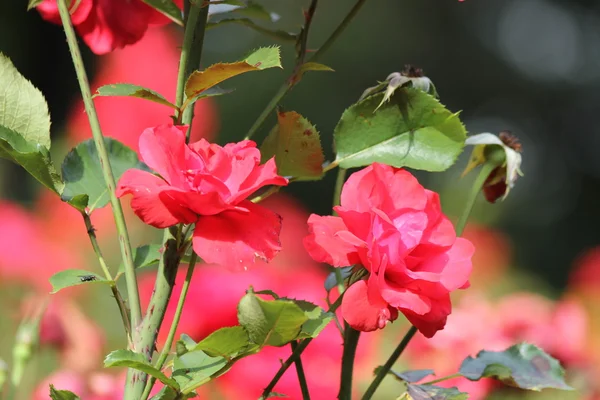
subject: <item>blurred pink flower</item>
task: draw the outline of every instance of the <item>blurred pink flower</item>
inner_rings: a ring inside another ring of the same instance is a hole
[[[505,273],[511,261],[512,255],[512,247],[507,237],[501,232],[486,226],[469,223],[462,235],[473,244],[475,248],[475,252],[472,258],[472,262],[473,266],[470,281],[473,287],[480,290],[484,287],[497,282]]]
[[[171,31],[164,29],[154,29],[147,32],[143,39],[134,45],[121,50],[117,50],[99,60],[98,72],[93,79],[91,86],[94,91],[100,86],[117,83],[129,83],[143,86],[159,92],[169,100],[174,101],[179,60],[179,43],[176,36]],[[145,128],[173,122],[170,117],[174,112],[171,108],[143,99],[128,97],[96,97],[94,101],[104,135],[115,138],[135,150],[138,150],[138,138]],[[197,102],[195,108],[195,117],[192,129],[192,142],[204,138],[211,139],[218,128],[215,106],[208,98]],[[82,102],[79,98],[72,110],[67,128],[73,145],[92,137],[90,128]]]
[[[480,295],[473,294],[463,297],[449,318],[445,329],[429,340],[418,334],[407,350],[408,362],[411,369],[432,368],[439,377],[452,374],[458,371],[461,363],[467,356],[475,356],[480,350],[501,351],[515,344],[523,341],[535,344],[560,360],[566,368],[585,366],[588,358],[585,347],[587,330],[587,317],[580,305],[569,300],[555,302],[532,293],[517,293],[506,296],[494,305]],[[485,379],[475,383],[462,378],[458,378],[438,383],[446,387],[456,386],[461,390],[470,394],[470,399],[484,399],[496,386],[494,381]]]
[[[170,22],[168,18],[140,0],[119,1],[111,0],[83,0],[67,3],[76,9],[70,8],[72,22],[78,33],[95,54],[105,54],[117,49],[136,43],[143,37],[147,30],[149,25],[163,25]],[[37,8],[43,18],[53,23],[62,24],[58,9],[57,0],[44,0]],[[183,1],[179,0],[177,5],[181,8]]]
[[[81,257],[64,243],[56,243],[47,234],[43,226],[34,214],[18,205],[3,201],[0,205],[0,235],[2,239],[0,243],[0,283],[9,280],[16,280],[45,291],[49,291],[50,285],[48,281],[49,277],[60,270],[80,267],[82,263]]]

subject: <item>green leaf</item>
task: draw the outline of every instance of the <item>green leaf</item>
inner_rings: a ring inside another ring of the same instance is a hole
[[[298,335],[301,331],[302,326],[308,319],[304,311],[297,305],[293,301],[280,299],[267,301],[258,297],[250,290],[240,301],[238,305],[238,319],[240,324],[245,328],[249,335],[251,341],[261,346],[267,345],[276,346],[282,346],[297,338]]]
[[[324,284],[326,291],[330,291],[335,287],[338,285],[337,277],[334,269],[327,277]],[[342,281],[351,276],[352,274],[353,268],[354,267],[350,266],[349,267],[345,267],[339,268],[339,271],[341,275]]]
[[[261,146],[262,161],[265,162],[274,156],[277,167],[278,174],[284,176],[291,176],[300,178],[317,179],[323,175],[323,168],[324,156],[320,141],[319,133],[312,124],[298,113],[292,112],[278,112],[278,123],[271,131]]]
[[[133,255],[134,265],[135,269],[148,267],[158,263],[162,256],[162,252],[163,246],[156,244],[148,244],[137,247],[133,251]],[[119,278],[124,272],[125,268],[122,262],[118,271],[115,280]]]
[[[29,11],[34,8],[36,7],[44,1],[45,0],[29,0],[28,2],[27,11]]]
[[[75,286],[85,284],[99,283],[112,285],[114,281],[107,280],[101,276],[85,270],[80,270],[70,269],[61,271],[55,274],[49,279],[52,286],[52,294],[57,293],[58,291],[67,287]]]
[[[297,38],[295,34],[281,30],[272,30],[259,25],[250,19],[246,18],[226,18],[220,20],[216,22],[208,22],[206,28],[207,30],[215,28],[219,26],[230,24],[236,24],[245,26],[274,39],[279,40],[286,42],[295,42]]]
[[[180,356],[190,351],[194,350],[197,344],[191,337],[186,334],[181,334],[180,340],[176,342],[176,353],[179,357]]]
[[[151,400],[174,400],[176,399],[178,394],[177,391],[176,391],[171,388],[167,386],[163,386],[163,388],[155,395],[151,397]]]
[[[80,397],[73,393],[67,390],[59,390],[55,389],[54,385],[50,384],[50,398],[53,400],[78,400],[81,398]]]
[[[50,118],[47,104],[42,93],[18,72],[8,57],[0,52],[0,105],[0,126],[7,128],[17,133],[28,142],[38,144],[47,149],[50,149]]]
[[[377,161],[396,167],[406,167],[429,171],[444,171],[452,165],[462,150],[466,137],[466,131],[457,114],[449,111],[433,97],[418,89],[412,88],[397,89],[390,101],[384,104],[375,112],[384,95],[380,94],[370,96],[353,105],[344,112],[334,132],[334,139],[337,156],[336,161],[342,169],[365,166]]]
[[[112,84],[103,86],[97,89],[97,93],[93,96],[118,96],[135,97],[145,99],[151,101],[176,109],[178,109],[178,107],[169,101],[163,96],[157,92],[144,87],[132,84],[120,83],[116,84]]]
[[[411,383],[417,382],[423,380],[426,376],[434,375],[434,371],[430,369],[422,369],[420,370],[410,370],[399,373],[392,371],[389,372],[395,376],[395,377],[403,381]]]
[[[176,390],[179,390],[179,386],[175,379],[169,378],[163,373],[150,364],[142,354],[128,350],[120,349],[122,350],[116,350],[107,355],[104,361],[104,367],[117,367],[121,366],[136,369],[156,378],[164,384],[171,387]]]
[[[558,361],[533,344],[522,343],[513,346],[501,352],[483,351],[479,352],[475,358],[469,357],[464,360],[460,368],[460,373],[469,380],[476,381],[485,377],[499,380],[507,385],[529,390],[539,391],[545,388],[552,388],[566,390],[574,390],[564,382],[564,370],[560,365]]]
[[[195,346],[194,350],[201,350],[210,356],[219,356],[228,360],[228,361],[234,358],[245,350],[250,344],[248,333],[246,331],[243,326],[235,326],[233,327],[227,327],[217,330],[201,341]]]
[[[174,360],[172,377],[179,383],[182,392],[187,393],[192,390],[209,381],[212,376],[226,366],[227,360],[222,357],[212,357],[200,350],[185,353],[181,356],[177,356]]]
[[[48,149],[39,144],[29,142],[18,133],[4,126],[0,126],[0,157],[7,159],[23,167],[28,173],[45,186],[59,195],[63,190],[64,185],[60,176],[57,172],[50,156]]]
[[[297,300],[293,299],[292,301],[303,310],[307,318],[307,321],[303,323],[301,331],[297,337],[297,339],[314,338],[321,332],[334,317],[334,313],[327,312],[320,307],[310,302],[303,300]]]
[[[61,197],[63,201],[69,202],[73,206],[81,211],[87,209],[90,214],[94,209],[103,207],[108,204],[109,198],[108,190],[104,181],[101,164],[93,140],[90,139],[80,143],[67,154],[62,165],[62,173],[65,183],[65,187]],[[136,152],[118,141],[111,138],[105,137],[105,144],[116,182],[126,170],[134,168],[148,170],[146,166],[139,161]]]
[[[275,392],[270,392],[266,397],[262,396],[258,399],[260,400],[264,400],[270,398],[286,398],[290,397],[286,395],[281,393]]]
[[[0,105],[0,157],[8,159],[20,165],[42,184],[57,193],[61,192],[63,187],[62,180],[57,173],[49,155],[50,144],[50,118],[47,104],[42,93],[18,72],[8,57],[0,52]]]
[[[192,98],[223,81],[246,72],[263,70],[268,68],[281,67],[279,47],[265,47],[255,51],[248,56],[244,60],[232,63],[221,63],[215,64],[202,71],[196,71],[191,74],[186,83],[185,89],[185,93],[188,98]]]
[[[408,398],[414,400],[465,400],[469,398],[468,393],[460,392],[456,387],[448,388],[441,387],[430,385],[421,385],[407,384],[407,388]]]
[[[141,0],[145,3],[152,7],[166,16],[179,25],[183,25],[182,12],[172,0]]]
[[[264,290],[256,291],[253,293],[258,294],[267,295],[272,297],[274,299],[279,299],[280,297],[279,295],[272,290],[266,289]]]
[[[318,63],[314,62],[306,62],[301,65],[296,71],[292,79],[292,84],[298,83],[302,78],[305,73],[309,71],[318,71],[335,72],[332,68],[323,64]]]

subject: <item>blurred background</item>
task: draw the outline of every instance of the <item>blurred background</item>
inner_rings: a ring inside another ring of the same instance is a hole
[[[596,365],[600,360],[600,249],[600,213],[597,206],[600,193],[600,134],[596,126],[600,100],[600,2],[591,0],[370,0],[321,61],[336,71],[308,73],[280,104],[287,110],[296,110],[318,127],[327,159],[332,159],[332,132],[344,109],[356,101],[364,89],[409,64],[419,66],[436,85],[441,101],[452,111],[458,111],[470,134],[511,130],[523,144],[523,176],[506,200],[493,205],[480,198],[466,234],[477,246],[473,286],[458,299],[447,329],[430,342],[416,341],[414,357],[408,354],[405,367],[434,367],[452,374],[466,355],[523,339],[539,343],[569,366],[571,383],[580,389],[576,394],[545,393],[533,397],[552,399],[591,399],[595,397]],[[49,291],[48,276],[65,268],[98,270],[79,215],[43,189],[18,166],[0,159],[0,324],[4,333],[0,338],[0,357],[8,362],[18,322]],[[48,309],[42,347],[19,395],[28,400],[40,381],[59,368],[66,383],[81,382],[82,398],[117,398],[92,396],[95,390],[120,377],[100,372],[102,355],[124,343],[114,302],[102,289],[88,288],[53,295]],[[44,21],[35,10],[26,13],[26,1],[0,1],[0,51],[10,57],[18,70],[46,95],[52,119],[53,158],[58,165],[71,147],[90,136],[62,27]],[[294,62],[294,45],[260,35],[246,27],[230,24],[207,31],[202,65],[237,60],[258,46],[280,44],[284,69],[242,76],[223,84],[236,92],[197,104],[194,132],[222,144],[240,140],[289,74]],[[322,279],[328,271],[308,259],[300,245],[307,213],[330,214],[335,175],[331,173],[319,182],[295,183],[269,202],[273,208],[297,221],[284,227],[289,245],[282,260],[246,275],[220,273],[226,288],[235,280],[240,290],[227,289],[229,309],[210,313],[213,323],[198,328],[198,314],[217,306],[201,298],[207,287],[198,284],[196,309],[190,305],[188,331],[195,329],[197,339],[234,321],[223,319],[250,284],[279,287],[282,292],[297,290],[298,273],[307,274],[305,288],[314,301],[323,301]],[[99,57],[82,46],[93,89],[103,84],[122,82],[141,84],[174,99],[180,29],[174,26],[149,30],[141,42]],[[96,99],[104,132],[137,149],[137,137],[145,127],[169,122],[169,109],[137,99]],[[459,179],[471,149],[466,150],[455,166],[441,174],[416,173],[424,186],[440,192],[445,212],[454,219],[461,210],[474,175]],[[381,334],[363,334],[364,350],[358,361],[364,373],[358,384],[368,383],[371,370],[382,362],[406,329],[400,321]],[[317,49],[351,8],[353,0],[320,1],[310,32],[308,49]],[[276,15],[273,22],[257,21],[264,26],[298,33],[308,0],[259,0],[260,4]],[[120,263],[109,210],[99,210],[92,217],[108,258],[115,268]],[[241,367],[203,395],[209,398],[244,398],[231,383],[252,375]],[[472,387],[462,382],[451,382],[474,393],[473,398],[524,398],[521,393],[502,391],[489,384]],[[157,233],[130,216],[135,246],[157,240]],[[400,383],[389,380],[381,390],[379,399],[396,398],[403,392]],[[325,382],[317,371],[314,384],[323,386],[322,399],[335,399],[337,383]],[[90,364],[75,368],[67,353],[89,354]],[[503,336],[486,337],[485,317],[494,320]],[[98,341],[72,349],[84,336],[79,329],[94,331]],[[473,327],[472,336],[459,340],[451,333],[465,324]],[[259,144],[275,121],[274,115],[255,138]],[[323,365],[322,352],[314,351],[315,365]],[[331,355],[332,372],[336,370],[337,353]],[[265,384],[271,376],[265,366]]]

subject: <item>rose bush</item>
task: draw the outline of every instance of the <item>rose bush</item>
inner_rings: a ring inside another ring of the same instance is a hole
[[[445,326],[446,318],[451,312],[450,291],[468,287],[474,248],[468,240],[456,237],[455,231],[450,221],[442,213],[438,195],[422,187],[414,176],[407,171],[375,163],[349,177],[343,188],[341,195],[341,205],[334,208],[339,217],[311,215],[308,221],[311,233],[304,241],[306,248],[314,259],[337,267],[360,264],[371,274],[368,278],[357,282],[348,288],[342,304],[342,313],[347,322],[357,330],[370,331],[383,328],[387,322],[395,320],[400,310],[425,336],[430,337]]]

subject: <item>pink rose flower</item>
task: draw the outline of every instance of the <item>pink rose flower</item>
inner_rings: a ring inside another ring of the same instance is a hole
[[[81,0],[71,12],[73,25],[79,34],[94,53],[101,55],[137,42],[143,37],[149,25],[164,25],[170,21],[159,12],[139,0],[122,1],[118,0]],[[37,8],[44,19],[57,24],[61,23],[58,7],[56,0],[44,0]],[[77,2],[73,1],[71,7]],[[181,7],[180,0],[177,4]]]
[[[142,221],[157,228],[165,228],[179,223],[194,224],[193,249],[206,262],[247,268],[248,264],[254,264],[257,258],[271,260],[280,249],[279,236],[281,225],[280,217],[271,211],[246,199],[258,189],[267,185],[287,185],[287,179],[277,175],[275,162],[273,158],[260,166],[260,152],[252,140],[228,144],[224,147],[202,140],[188,145],[184,142],[187,127],[164,125],[147,129],[141,134],[139,146],[142,160],[162,177],[157,176],[145,171],[134,169],[128,170],[121,178],[117,188],[117,197],[132,194],[131,207]]]
[[[399,311],[427,337],[431,337],[445,326],[447,316],[451,313],[450,293],[456,289],[468,287],[474,247],[467,239],[457,238],[452,224],[442,213],[438,194],[423,188],[409,172],[378,163],[374,164],[352,175],[344,185],[341,196],[341,206],[333,208],[340,217],[311,215],[308,221],[310,234],[304,241],[305,247],[314,259],[338,267],[360,264],[370,273],[369,278],[357,282],[348,288],[342,304],[342,313],[347,322],[357,330],[370,331],[383,328],[388,322],[396,319]]]

